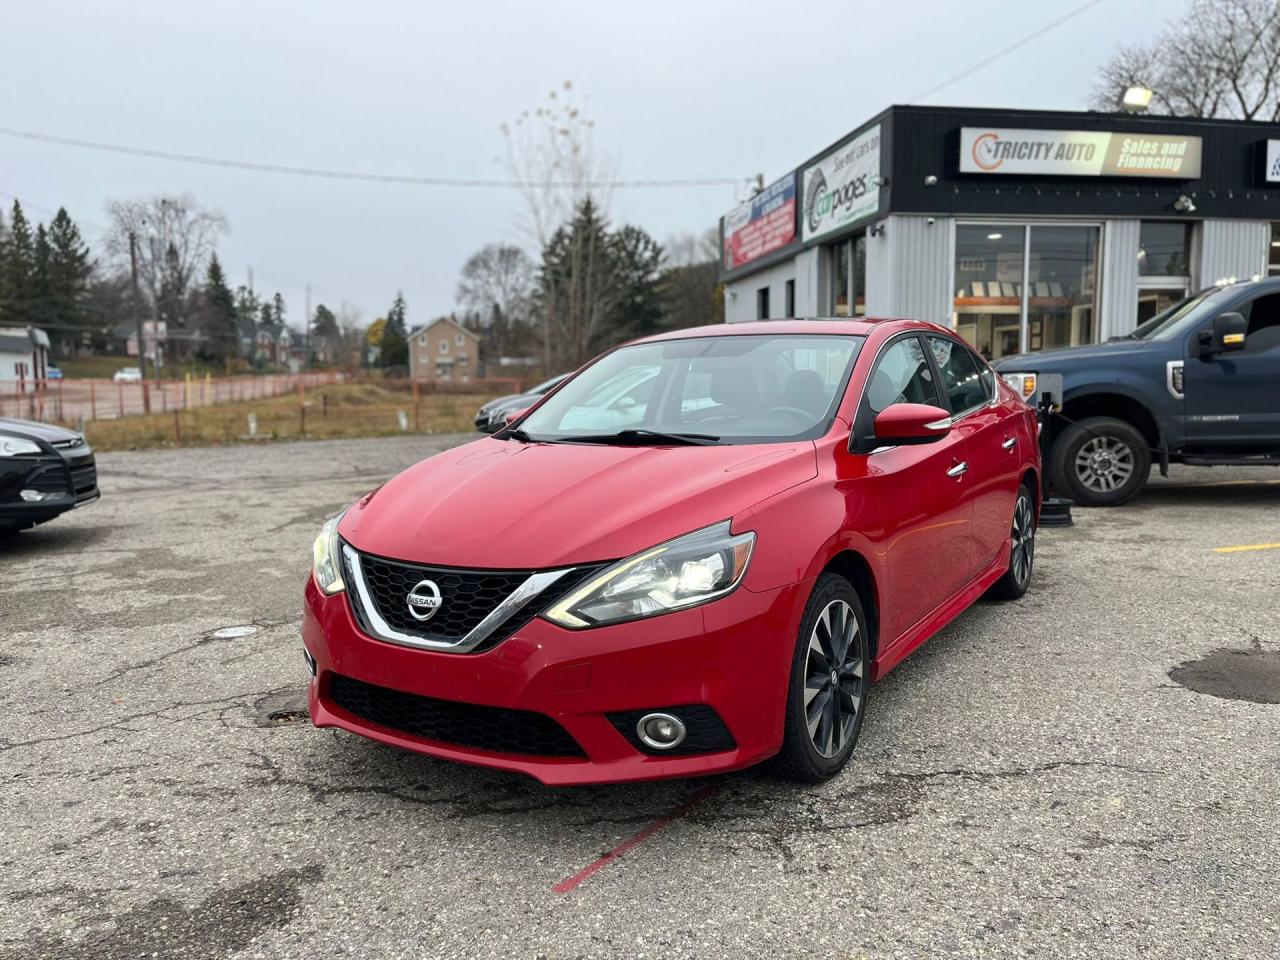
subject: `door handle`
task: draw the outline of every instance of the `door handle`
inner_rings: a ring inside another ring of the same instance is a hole
[[[1007,451],[1012,451],[1017,442],[1017,437],[1010,437],[1002,442],[1002,447]]]
[[[966,473],[968,469],[968,465],[966,461],[961,461],[949,468],[946,472],[948,477],[956,478],[961,476]]]

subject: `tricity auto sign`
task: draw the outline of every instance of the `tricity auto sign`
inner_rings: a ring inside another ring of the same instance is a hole
[[[766,188],[750,200],[739,205],[723,217],[722,255],[724,270],[733,270],[789,244],[795,237],[796,178],[794,173],[790,173]]]
[[[880,125],[875,125],[805,169],[803,175],[802,237],[807,241],[855,223],[878,213],[880,204]]]
[[[1087,131],[970,128],[961,129],[959,167],[961,173],[1021,175],[1110,176],[1195,179],[1201,176],[1201,137]]]

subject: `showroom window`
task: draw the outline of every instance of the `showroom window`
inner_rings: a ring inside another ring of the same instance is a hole
[[[1268,268],[1268,274],[1272,276],[1280,275],[1280,223],[1272,223],[1271,228],[1271,238],[1269,251]]]
[[[838,317],[863,316],[866,312],[866,234],[862,233],[853,238],[828,247],[830,263],[829,315]]]
[[[1142,323],[1185,299],[1190,294],[1190,247],[1191,225],[1183,222],[1165,221],[1142,221],[1140,228],[1138,258],[1138,301],[1135,326]]]
[[[1015,353],[1090,343],[1095,340],[1098,260],[1100,227],[1095,224],[1033,224],[986,223],[957,225],[954,305],[956,330],[985,357],[992,361]]]

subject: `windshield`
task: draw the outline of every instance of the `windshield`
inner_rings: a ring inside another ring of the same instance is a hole
[[[1169,340],[1182,336],[1198,325],[1203,319],[1218,312],[1225,303],[1234,298],[1238,288],[1232,286],[1210,288],[1190,298],[1175,304],[1141,324],[1129,335],[1132,339],[1145,340]]]
[[[528,394],[542,395],[548,392],[569,375],[567,374],[560,374],[549,379],[528,390]]]
[[[573,378],[518,425],[526,436],[537,441],[572,440],[579,437],[608,438],[625,431],[630,442],[662,443],[662,437],[645,436],[645,432],[700,435],[724,443],[766,442],[818,437],[827,431],[864,338],[859,336],[771,335],[730,335],[666,341],[623,347],[608,354]]]

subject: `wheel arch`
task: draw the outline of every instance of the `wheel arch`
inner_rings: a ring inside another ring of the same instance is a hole
[[[1128,422],[1143,435],[1149,448],[1162,449],[1163,439],[1157,419],[1145,403],[1130,394],[1114,390],[1092,392],[1073,396],[1066,399],[1062,407],[1062,415],[1072,421],[1079,421],[1088,417],[1105,416]]]
[[[877,581],[871,565],[863,554],[854,549],[846,548],[841,550],[828,560],[821,572],[840,576],[850,582],[861,600],[867,620],[870,634],[870,656],[873,661],[878,654],[880,627],[880,606]]]

